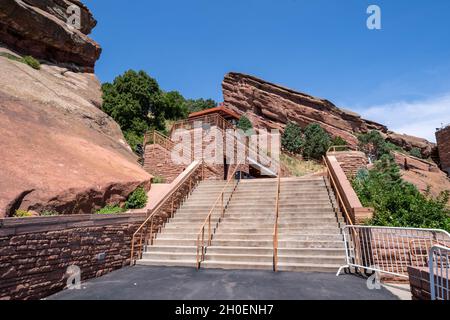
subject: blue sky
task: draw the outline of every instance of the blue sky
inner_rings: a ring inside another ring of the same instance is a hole
[[[178,90],[187,98],[211,98],[222,101],[221,83],[224,75],[230,71],[248,73],[279,84],[329,100],[341,107],[353,110],[372,120],[379,121],[402,133],[414,134],[433,140],[435,128],[450,122],[450,1],[446,0],[385,0],[204,0],[133,0],[125,3],[118,0],[84,0],[99,22],[91,36],[102,45],[103,53],[96,67],[96,73],[102,81],[110,81],[117,75],[129,69],[143,69],[158,81],[163,90]],[[382,30],[367,30],[367,7],[371,4],[379,5],[382,11]]]

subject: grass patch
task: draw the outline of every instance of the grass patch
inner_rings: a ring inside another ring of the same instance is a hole
[[[119,214],[125,212],[125,209],[124,209],[119,206],[107,206],[97,211],[96,214],[105,215],[115,214]]]
[[[283,152],[280,156],[281,163],[288,169],[291,174],[297,177],[301,177],[310,174],[318,172],[324,169],[323,165],[313,160],[308,160],[308,161],[300,159],[296,157],[291,156]]]
[[[34,69],[39,70],[41,69],[41,66],[39,61],[34,58],[35,57],[29,56],[19,57],[6,52],[0,52],[0,56],[3,57],[4,57],[10,60],[20,62],[28,65]]]

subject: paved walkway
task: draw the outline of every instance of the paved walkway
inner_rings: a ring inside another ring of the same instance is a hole
[[[102,277],[83,283],[81,290],[66,290],[48,298],[50,300],[95,300],[99,299],[112,300],[278,300],[301,300],[305,299],[318,300],[397,300],[397,297],[384,288],[377,290],[368,290],[366,280],[352,275],[342,275],[337,278],[334,274],[314,273],[276,273],[268,271],[248,271],[212,270],[204,269],[197,271],[192,268],[175,268],[136,266],[122,269]]]

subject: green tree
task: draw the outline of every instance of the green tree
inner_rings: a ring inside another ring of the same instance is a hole
[[[304,137],[303,156],[309,159],[320,159],[324,155],[325,155],[329,148],[331,144],[330,136],[326,133],[324,129],[322,129],[320,125],[316,124],[309,124],[305,129]]]
[[[250,120],[244,115],[242,115],[237,124],[237,128],[245,132],[247,132],[252,129],[253,129],[253,126]]]
[[[362,134],[358,136],[359,144],[360,149],[367,154],[369,158],[373,161],[379,160],[382,155],[390,153],[390,151],[396,147],[396,145],[388,144],[379,132],[375,130],[373,130],[368,133]]]
[[[164,94],[165,101],[165,105],[164,112],[165,119],[172,120],[186,119],[189,114],[189,110],[185,98],[177,91],[172,91]]]
[[[103,102],[102,109],[116,121],[121,127],[125,137],[134,150],[135,150],[138,143],[142,143],[144,133],[151,127],[158,129],[164,129],[164,110],[166,101],[156,81],[143,71],[138,72],[130,70],[121,75],[116,77],[112,83],[106,83],[102,85],[103,95]]]
[[[299,154],[303,145],[302,132],[301,128],[294,122],[289,122],[286,127],[281,139],[282,148],[287,151],[295,154]]]
[[[375,209],[375,216],[368,223],[372,225],[383,226],[428,228],[433,228],[444,229],[450,232],[450,210],[446,207],[449,197],[448,192],[443,193],[435,199],[428,194],[421,194],[415,186],[406,182],[401,178],[400,169],[391,155],[383,155],[375,164],[374,168],[370,171],[364,170],[359,172],[352,184],[360,199],[363,205],[367,207],[371,207]]]
[[[213,108],[217,106],[217,104],[214,100],[210,99],[206,99],[200,98],[201,99],[193,100],[195,99],[190,99],[186,100],[186,104],[187,108],[191,114],[192,113],[202,111],[204,110]]]

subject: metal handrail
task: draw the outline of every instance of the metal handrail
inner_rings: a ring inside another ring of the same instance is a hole
[[[276,198],[275,213],[274,231],[273,234],[273,268],[275,272],[278,270],[278,232],[279,210],[280,197],[281,187],[281,168],[278,173],[277,184]]]
[[[157,206],[153,209],[151,214],[147,218],[138,228],[133,235],[131,246],[131,256],[130,263],[132,266],[134,262],[142,257],[143,248],[148,242],[150,239],[150,244],[153,244],[154,234],[158,232],[162,226],[155,232],[153,231],[154,219],[160,211],[162,209],[171,202],[170,216],[166,217],[167,220],[173,217],[177,205],[173,196],[176,195],[180,203],[185,199],[179,199],[178,192],[184,187],[188,188],[188,192],[185,196],[185,198],[190,195],[195,187],[199,182],[204,180],[204,174],[205,164],[201,161],[192,169],[190,174],[186,175],[175,187],[158,202]],[[199,173],[201,169],[200,180],[195,179],[195,175]],[[135,244],[139,238],[139,245]],[[137,260],[135,257],[137,252]],[[148,213],[150,213],[149,209]]]
[[[170,138],[155,130],[149,132],[145,135],[144,142],[144,146],[150,143],[157,144],[158,144],[165,148],[166,150],[171,151],[175,145],[175,144]],[[150,136],[153,139],[149,139]]]
[[[237,179],[237,182],[234,186],[226,203],[224,201],[224,195],[230,184],[235,179],[235,175],[242,163],[239,163],[234,170],[221,192],[214,203],[207,216],[197,235],[197,239],[196,246],[197,244],[196,255],[196,261],[197,269],[199,269],[201,263],[204,259],[206,251],[205,242],[205,229],[208,224],[208,237],[207,242],[209,247],[211,245],[212,239],[214,232],[213,232],[211,223],[212,215],[216,208],[220,203],[221,207],[221,215],[219,219],[219,223],[224,218],[225,214],[226,207],[230,201],[233,196],[236,189],[241,179]],[[200,253],[200,247],[201,249],[201,256]],[[200,237],[201,239],[201,245],[200,242]]]

